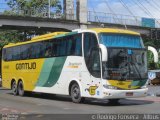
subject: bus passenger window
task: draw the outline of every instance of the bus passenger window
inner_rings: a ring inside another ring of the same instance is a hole
[[[6,49],[3,49],[2,52],[2,57],[4,61],[7,61],[7,58]]]
[[[75,42],[76,40],[75,47],[75,55],[77,55],[81,56],[82,54],[82,40],[81,42],[82,38],[82,34],[79,34],[75,36]]]
[[[46,48],[45,53],[45,57],[51,57],[52,53],[52,51],[51,47],[47,47],[49,48]]]
[[[28,59],[28,55],[29,45],[23,45],[20,47],[21,53],[21,59],[23,60],[24,59]]]

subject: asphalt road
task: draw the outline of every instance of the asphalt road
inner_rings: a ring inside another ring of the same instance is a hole
[[[143,98],[139,98],[125,99],[120,100],[120,104],[114,105],[109,104],[107,100],[94,100],[88,99],[82,104],[76,104],[71,101],[70,97],[66,96],[51,95],[43,94],[30,94],[24,97],[16,96],[12,95],[10,90],[5,90],[7,89],[0,88],[0,113],[7,113],[36,114],[87,114],[108,113],[156,113],[160,113],[160,97],[156,97],[155,94],[159,92],[160,92],[160,86],[149,86],[148,96]]]

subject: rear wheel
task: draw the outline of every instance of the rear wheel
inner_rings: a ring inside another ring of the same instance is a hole
[[[71,87],[71,92],[70,90],[72,101],[75,103],[80,103],[84,101],[84,98],[82,97],[81,96],[79,85],[76,83],[74,83]]]
[[[24,96],[25,93],[23,83],[21,80],[18,84],[18,93],[20,96]]]
[[[11,88],[13,95],[17,96],[16,95],[18,94],[17,89],[16,81],[13,81],[12,84]]]

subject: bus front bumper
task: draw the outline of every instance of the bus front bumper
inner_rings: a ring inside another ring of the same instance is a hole
[[[101,99],[111,99],[126,98],[130,98],[143,97],[147,96],[147,94],[148,88],[143,88],[143,89],[129,90],[119,90],[109,89],[105,89],[103,93],[103,98]]]

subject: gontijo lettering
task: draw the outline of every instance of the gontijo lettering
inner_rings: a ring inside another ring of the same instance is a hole
[[[16,66],[16,70],[20,70],[31,69],[36,69],[36,62],[31,62],[33,63],[17,63]]]

